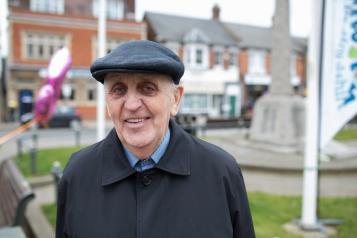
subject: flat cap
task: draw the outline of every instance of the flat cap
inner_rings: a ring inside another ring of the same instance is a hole
[[[128,72],[151,73],[157,73],[169,75],[175,84],[179,84],[180,79],[184,72],[184,65],[176,54],[169,49],[163,46],[162,44],[146,40],[141,40],[137,41],[130,41],[120,45],[105,56],[94,61],[90,68],[93,77],[98,81],[102,83],[104,82],[105,75],[110,72]]]

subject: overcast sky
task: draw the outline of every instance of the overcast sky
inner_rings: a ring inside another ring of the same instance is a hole
[[[220,5],[221,11],[220,16],[223,21],[262,26],[271,26],[271,21],[274,11],[275,0],[136,0],[136,19],[141,21],[145,11],[150,11],[171,14],[208,19],[212,17],[212,7],[216,4]],[[310,25],[310,10],[311,0],[290,0],[290,13],[291,31],[293,35],[298,36],[307,37]]]

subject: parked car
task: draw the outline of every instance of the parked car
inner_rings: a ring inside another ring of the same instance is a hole
[[[79,126],[81,121],[81,117],[80,116],[76,111],[74,107],[66,106],[58,106],[50,120],[48,122],[48,126],[51,127],[70,127],[74,128]]]

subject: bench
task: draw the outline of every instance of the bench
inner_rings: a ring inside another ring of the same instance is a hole
[[[8,159],[0,161],[0,229],[4,227],[15,226],[21,226],[24,224],[25,214],[26,207],[30,200],[34,199],[34,194],[31,189],[28,182],[24,178],[17,168],[12,160]]]

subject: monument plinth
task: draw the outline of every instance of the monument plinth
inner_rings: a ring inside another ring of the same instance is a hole
[[[291,81],[290,69],[291,59],[291,40],[289,26],[289,1],[285,0],[276,0],[276,5],[272,31],[272,81],[267,94],[258,99],[254,107],[253,119],[249,134],[250,140],[257,146],[283,152],[301,151],[302,147],[302,142],[304,135],[304,117],[305,109],[304,100],[301,96],[295,95]]]

